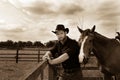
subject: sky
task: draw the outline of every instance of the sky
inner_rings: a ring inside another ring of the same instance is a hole
[[[64,24],[70,31],[68,35],[69,36],[74,39],[78,40],[78,39],[80,35],[79,31],[77,30],[77,26],[78,26],[83,29],[92,28],[94,24],[95,26],[96,24],[96,31],[99,32],[99,33],[111,38],[114,38],[116,34],[115,33],[116,31],[120,32],[120,22],[119,24],[120,18],[120,9],[119,4],[120,6],[120,0],[74,0],[1,0],[0,3],[0,41],[4,41],[8,40],[19,41],[19,40],[24,41],[37,41],[46,42],[50,40],[54,40],[57,39],[55,34],[51,32],[55,30],[57,24]]]

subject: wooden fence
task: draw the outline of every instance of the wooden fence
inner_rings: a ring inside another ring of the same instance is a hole
[[[49,50],[50,49],[24,49],[20,50],[19,49],[15,50],[2,50],[0,53],[0,61],[16,61],[16,63],[23,61],[27,61],[31,62],[32,61],[41,62],[42,59],[41,59],[45,52]]]
[[[28,62],[33,61],[40,62],[37,67],[35,66],[32,71],[28,72],[18,80],[54,80],[58,79],[56,77],[56,73],[53,67],[53,66],[48,65],[47,61],[41,62],[43,60],[41,59],[44,54],[48,49],[28,49],[20,50],[16,49],[18,50],[14,50],[10,51],[12,50],[8,51],[10,50],[6,51],[5,50],[2,52],[7,52],[5,53],[0,52],[0,61],[16,61],[16,63],[20,62],[21,61],[30,61]],[[92,55],[91,59],[90,59],[88,64],[84,66],[85,65],[82,65],[82,69],[84,78],[84,80],[103,80],[103,76],[101,72],[99,71],[99,67],[98,67],[96,58],[93,56]]]
[[[44,61],[38,65],[35,69],[25,74],[24,76],[19,79],[20,80],[57,80],[56,76],[55,75],[54,68],[52,66],[48,65],[47,61]],[[46,76],[45,77],[45,75],[46,75]]]
[[[18,80],[57,80],[56,70],[55,72],[54,68],[55,70],[54,66],[50,66],[46,61],[41,62],[37,67],[34,67],[36,68],[31,71],[27,73],[22,77]],[[86,77],[86,74],[83,74],[84,78],[84,80],[103,80],[103,77],[102,76],[98,76],[94,77],[90,76]],[[82,70],[86,72],[85,70],[98,70],[98,67],[82,67]],[[94,74],[96,73],[91,73],[88,75]]]
[[[56,70],[55,72],[54,67],[55,66],[51,66],[45,61],[42,62],[42,63],[38,65],[35,69],[29,72],[19,79],[20,80],[57,80]],[[101,75],[94,77],[92,77],[93,74],[95,74],[97,73],[93,72],[89,74],[91,76],[88,77],[84,76],[87,74],[83,73],[83,80],[103,80],[103,76],[102,75],[100,76]],[[100,72],[98,67],[82,67],[83,72],[85,70],[86,73],[87,71],[88,70],[96,70]],[[118,77],[117,76],[117,80],[119,80],[120,78]]]

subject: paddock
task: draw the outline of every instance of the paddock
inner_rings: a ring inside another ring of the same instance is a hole
[[[42,61],[42,57],[45,53],[45,52],[49,50],[50,49],[25,49],[21,50],[0,50],[0,62],[5,63],[3,62],[9,61],[9,65],[12,61],[12,63],[14,62],[16,64],[26,63],[30,65],[30,64],[32,65],[34,65],[30,63],[36,63],[36,65],[31,68],[32,69],[25,72],[27,73],[22,74],[21,72],[21,77],[20,75],[19,80],[57,80],[56,77],[57,76],[53,66],[48,65],[46,61]],[[82,69],[84,80],[103,80],[103,74],[100,72],[97,60],[96,59],[93,54],[92,56],[91,54],[91,57],[88,64],[84,66],[85,65],[80,66],[82,67]],[[119,80],[119,79],[120,78],[116,79]],[[2,69],[1,67],[0,69]],[[4,78],[3,80],[5,80]],[[11,78],[10,80],[12,80]]]

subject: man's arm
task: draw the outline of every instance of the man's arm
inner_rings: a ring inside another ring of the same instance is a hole
[[[52,65],[61,63],[67,60],[68,58],[69,60],[69,55],[66,53],[63,54],[57,58],[50,60],[52,59],[48,58],[49,65],[50,63]]]
[[[48,50],[42,58],[44,60],[48,59],[47,58],[52,56],[52,53],[49,51]]]

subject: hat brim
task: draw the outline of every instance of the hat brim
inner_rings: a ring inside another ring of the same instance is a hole
[[[66,33],[68,34],[69,33],[69,29],[67,28],[62,31],[68,32]],[[59,30],[55,30],[57,31],[51,31],[56,34],[58,31],[61,31]]]

